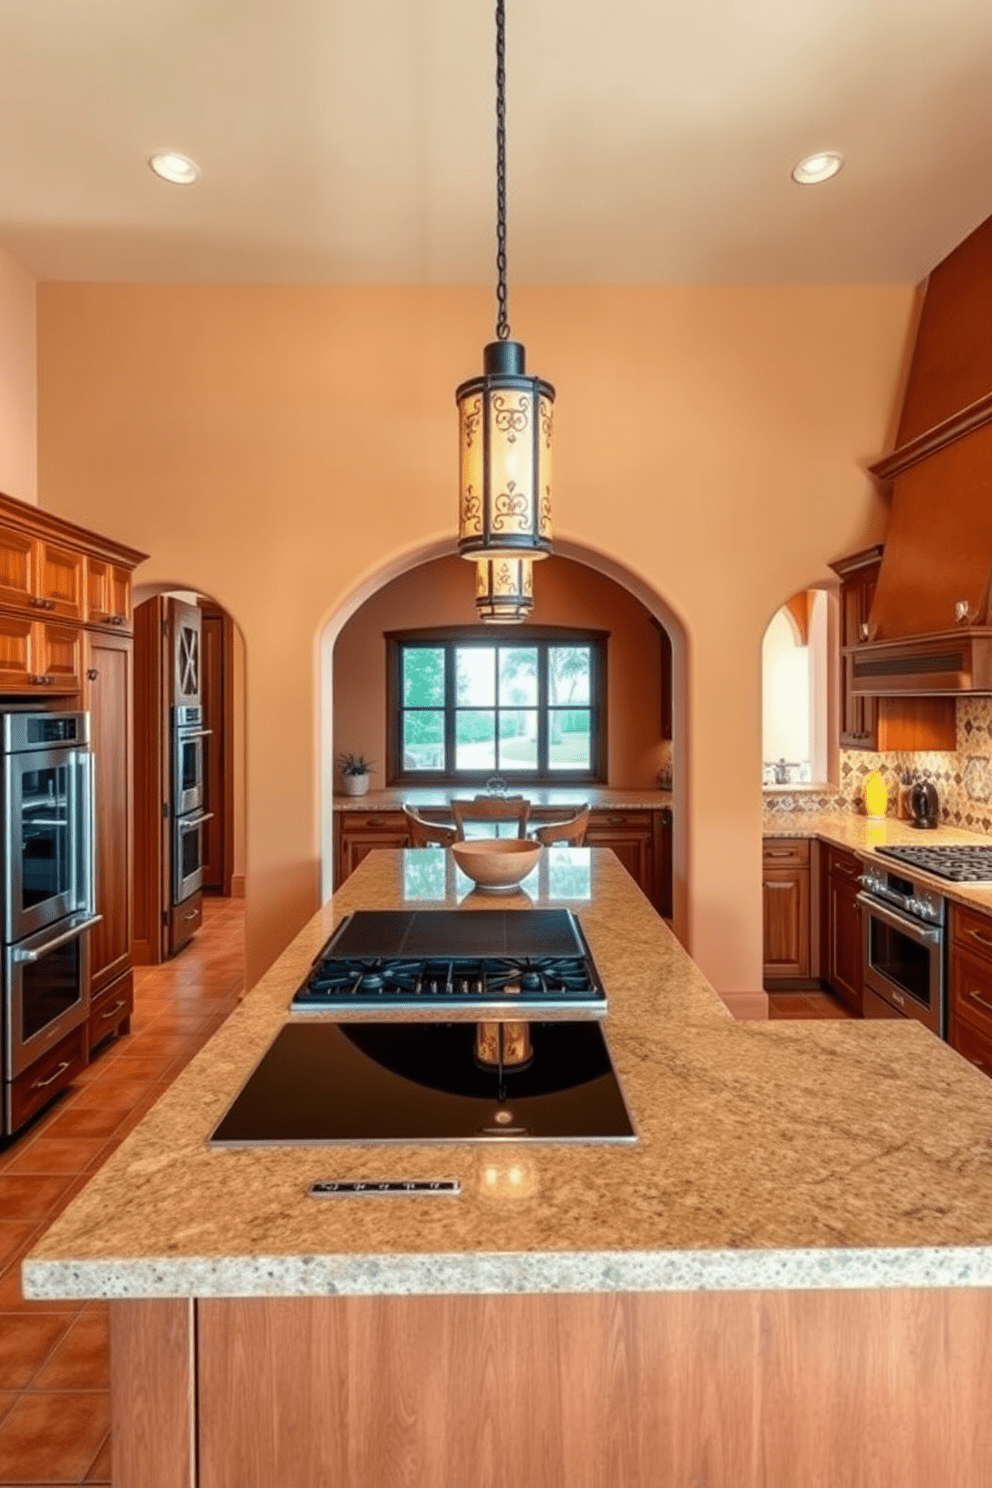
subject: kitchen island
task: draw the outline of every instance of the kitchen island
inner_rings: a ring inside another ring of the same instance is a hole
[[[488,901],[464,891],[442,852],[374,852],[343,885],[32,1252],[23,1269],[28,1296],[112,1299],[115,1488],[259,1488],[285,1484],[437,1488],[700,1484],[712,1488],[792,1485],[985,1484],[992,1445],[986,1383],[992,1355],[992,1098],[987,1081],[915,1023],[737,1024],[610,852],[554,850],[531,896]],[[488,1144],[210,1151],[205,1140],[285,1020],[288,1000],[336,922],[355,908],[487,906],[566,905],[577,910],[610,999],[605,1031],[640,1139],[632,1146]],[[458,1178],[461,1197],[317,1200],[307,1196],[315,1179]]]

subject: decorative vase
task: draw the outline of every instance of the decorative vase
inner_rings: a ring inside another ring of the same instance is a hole
[[[367,772],[360,774],[344,774],[342,778],[343,792],[348,795],[359,796],[366,794],[369,790],[370,776]]]
[[[865,781],[863,797],[866,815],[872,819],[883,819],[886,814],[888,798],[888,792],[882,775],[877,771],[871,771]]]

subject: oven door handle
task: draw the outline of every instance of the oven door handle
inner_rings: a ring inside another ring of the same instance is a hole
[[[193,816],[176,818],[180,830],[187,830],[197,828],[214,817],[214,813],[205,811]]]
[[[860,893],[856,896],[856,903],[872,915],[891,928],[905,934],[918,944],[939,945],[943,934],[942,929],[927,927],[880,902],[870,894]]]
[[[43,946],[30,950],[14,947],[11,952],[14,963],[35,964],[50,952],[78,937],[84,932],[103,920],[101,913],[90,916],[58,935],[46,941]]]
[[[185,743],[195,739],[205,738],[211,736],[214,730],[210,729],[195,729],[193,730],[183,729],[178,730],[178,738],[180,743]]]

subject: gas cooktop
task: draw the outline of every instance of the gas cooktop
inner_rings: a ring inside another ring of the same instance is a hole
[[[325,944],[291,1003],[291,1012],[303,1015],[331,1015],[336,1019],[407,1015],[412,1011],[443,1010],[446,1019],[460,1020],[540,1018],[545,1020],[603,1017],[607,1009],[605,991],[576,917],[569,909],[487,911],[357,911],[346,919]]]
[[[956,845],[925,847],[880,847],[875,850],[880,855],[911,867],[916,867],[950,881],[983,883],[992,881],[992,846]]]

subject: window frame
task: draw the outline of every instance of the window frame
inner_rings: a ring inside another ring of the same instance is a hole
[[[552,769],[523,770],[503,771],[508,786],[603,785],[608,784],[608,631],[547,626],[527,626],[494,635],[492,628],[472,627],[435,627],[385,632],[387,659],[386,698],[386,782],[388,786],[484,785],[498,770],[454,770],[455,679],[454,652],[460,646],[521,648],[536,645],[539,651],[538,670],[538,708],[540,733],[545,736],[549,704],[546,694],[547,650],[556,645],[587,645],[590,649],[589,703],[590,719],[590,765],[588,769]],[[442,646],[446,652],[446,690],[443,708],[445,723],[445,755],[450,767],[437,771],[403,769],[402,728],[402,659],[404,646]]]

